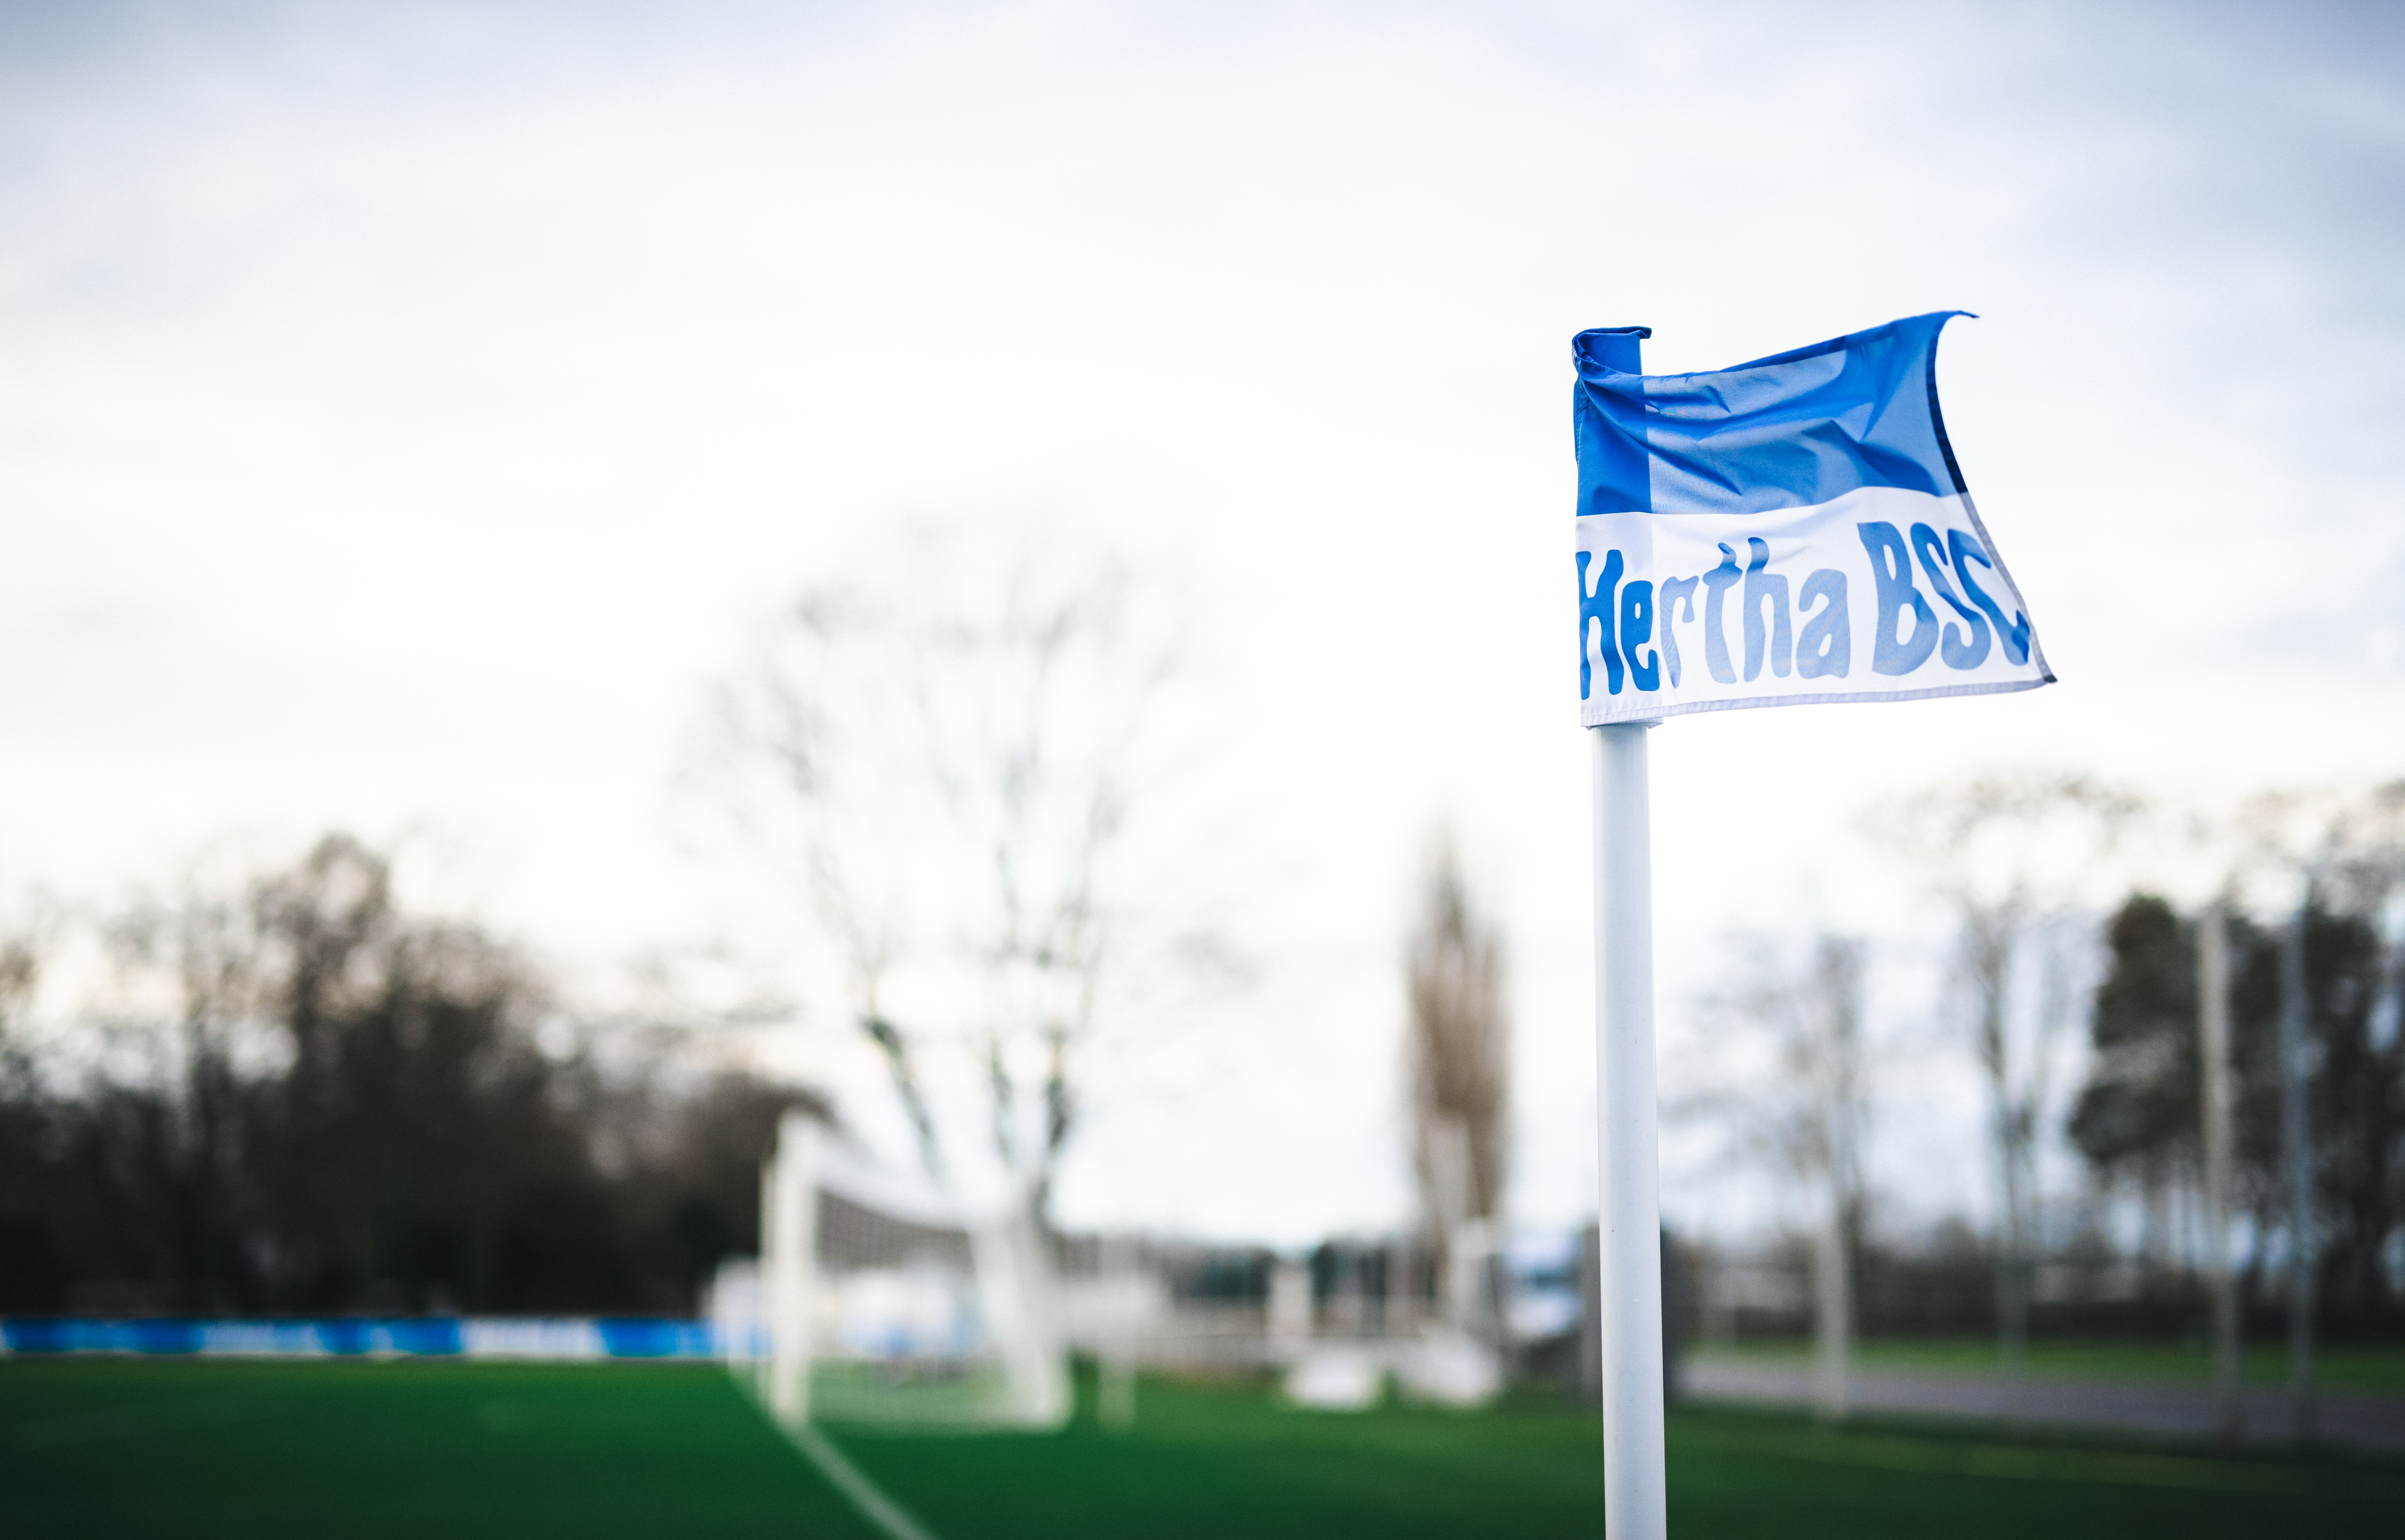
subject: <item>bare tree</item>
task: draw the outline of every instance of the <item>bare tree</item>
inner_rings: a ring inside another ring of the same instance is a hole
[[[1824,1416],[1842,1417],[1848,1410],[1854,1318],[1854,1287],[1867,1203],[1863,1150],[1868,1123],[1870,1085],[1864,1049],[1863,1001],[1865,947],[1860,940],[1823,933],[1800,961],[1770,937],[1751,933],[1732,938],[1723,984],[1700,1001],[1707,1032],[1681,1075],[1698,1087],[1672,1103],[1673,1117],[1716,1123],[1733,1155],[1814,1188],[1812,1267],[1820,1406]]]
[[[7,1203],[7,1173],[29,1166],[19,1146],[38,1138],[34,1120],[25,1114],[38,1098],[34,1045],[26,1029],[42,976],[46,946],[45,926],[27,920],[0,928],[0,1210]]]
[[[2239,815],[2255,875],[2300,879],[2281,947],[2279,1019],[2282,1144],[2287,1202],[2283,1225],[2287,1260],[2292,1427],[2309,1436],[2314,1413],[2315,1315],[2325,1258],[2314,1179],[2322,1143],[2313,1112],[2317,1005],[2312,989],[2311,934],[2333,897],[2371,915],[2384,907],[2405,875],[2405,781],[2364,791],[2340,788],[2267,792],[2250,800]],[[2384,1221],[2362,1224],[2363,1211],[2381,1211],[2396,1141],[2384,1133],[2349,1163],[2368,1176],[2354,1228],[2379,1233],[2374,1251],[2384,1245]],[[2372,1081],[2374,1103],[2395,1105],[2373,1064],[2357,1063],[2357,1079]],[[2393,1026],[2399,987],[2384,980],[2366,992],[2382,994]],[[2387,967],[2372,962],[2374,976],[2405,977],[2405,948],[2391,947],[2401,955]],[[2368,1284],[2379,1269],[2364,1268]],[[2326,1078],[2340,1078],[2333,1065]]]
[[[2369,788],[2344,785],[2269,791],[2248,797],[2230,822],[2233,880],[2289,897],[2300,879],[2320,889],[2322,899],[2358,913],[2373,913],[2405,884],[2405,779]]]
[[[1130,906],[1116,868],[1175,648],[1164,604],[1114,554],[959,528],[922,528],[885,569],[813,586],[780,618],[721,699],[726,763],[748,831],[790,858],[841,978],[853,1021],[883,1057],[930,1175],[943,1181],[964,1152],[946,1132],[926,1060],[964,1047],[979,1062],[992,1159],[1041,1214],[1078,1113],[1078,1068],[1125,945]]]
[[[0,1053],[11,1050],[40,978],[40,949],[35,937],[29,933],[0,936]]]
[[[175,1039],[169,1059],[181,1084],[172,1099],[178,1187],[176,1252],[185,1275],[220,1286],[240,1274],[240,1226],[246,1217],[241,1178],[245,1088],[239,1064],[263,1048],[266,982],[258,907],[246,897],[190,872],[172,899],[140,898],[108,928],[107,940],[120,968],[163,974],[173,993],[160,1023]]]
[[[1421,876],[1419,912],[1407,945],[1408,1065],[1413,1101],[1415,1169],[1456,1323],[1488,1325],[1483,1295],[1493,1291],[1475,1270],[1490,1260],[1492,1222],[1498,1215],[1507,1174],[1509,1020],[1503,987],[1503,944],[1498,929],[1469,893],[1451,834],[1442,831],[1431,839]]]
[[[2042,1221],[2036,1154],[2054,1094],[2059,1055],[2085,1006],[2097,959],[2092,892],[2103,863],[2144,807],[2137,796],[2082,775],[1991,777],[1922,794],[1874,820],[1874,833],[1920,863],[1955,914],[1954,992],[1989,1098],[1989,1127],[1996,1191],[1996,1284],[2000,1351],[2008,1367],[2024,1363]]]

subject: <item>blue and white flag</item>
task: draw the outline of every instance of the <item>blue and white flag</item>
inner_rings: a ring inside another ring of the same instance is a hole
[[[1582,724],[1590,726],[1693,712],[1793,704],[1904,699],[2018,690],[2053,682],[2019,594],[1974,508],[1942,427],[1933,357],[1948,312],[1918,316],[1714,372],[1651,377],[1638,371],[1638,328],[1589,330],[1575,338]]]

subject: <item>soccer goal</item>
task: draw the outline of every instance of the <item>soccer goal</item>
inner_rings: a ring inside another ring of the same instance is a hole
[[[924,1179],[879,1161],[798,1112],[786,1116],[762,1178],[762,1255],[756,1265],[733,1264],[720,1271],[710,1308],[723,1352],[753,1382],[767,1409],[791,1427],[814,1421],[963,1429],[1049,1429],[1066,1422],[1073,1406],[1055,1275],[1048,1247],[1025,1202],[1006,1202],[977,1212]]]

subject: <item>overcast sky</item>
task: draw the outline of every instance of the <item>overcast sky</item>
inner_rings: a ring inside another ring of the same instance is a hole
[[[456,898],[581,974],[641,950],[772,936],[757,885],[681,833],[678,783],[704,693],[775,604],[913,514],[1037,521],[1123,545],[1187,595],[1195,639],[1185,695],[1223,809],[1212,859],[1261,983],[1101,1104],[1063,1195],[1071,1213],[1289,1238],[1405,1212],[1395,1053],[1406,882],[1429,820],[1450,815],[1511,934],[1520,1039],[1519,1210],[1570,1218],[1594,1192],[1584,798],[1569,594],[1568,336],[1589,325],[1650,324],[1650,371],[1709,369],[1924,311],[1962,307],[1938,362],[1953,445],[2063,682],[2020,696],[1690,718],[1653,735],[1662,1008],[1675,1038],[1731,924],[1867,931],[1884,1031],[1927,1026],[1932,932],[1912,880],[1864,847],[1857,819],[1897,792],[2004,765],[2069,766],[2199,795],[2405,771],[2405,11],[2382,6],[8,6],[0,20],[0,884],[103,896],[235,831],[271,846],[328,827],[439,833]],[[1924,1052],[1873,1159],[1922,1209],[1983,1200],[1960,1066]],[[812,1001],[782,1051],[875,1097],[837,1048],[835,1002]],[[1673,1215],[1710,1226],[1711,1184],[1684,1182]]]

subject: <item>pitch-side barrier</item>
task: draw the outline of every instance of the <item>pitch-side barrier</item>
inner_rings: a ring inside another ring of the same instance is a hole
[[[729,1357],[730,1346],[709,1322],[668,1318],[341,1318],[247,1320],[21,1318],[0,1320],[0,1351],[21,1355],[86,1354],[256,1358],[381,1358],[415,1357],[556,1362],[615,1360],[708,1361]]]

